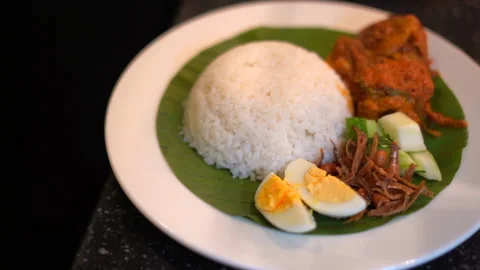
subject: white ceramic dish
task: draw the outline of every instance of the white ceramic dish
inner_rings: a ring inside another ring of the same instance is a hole
[[[121,76],[111,97],[106,118],[106,145],[111,164],[121,186],[138,209],[155,225],[170,236],[189,248],[214,260],[240,268],[257,269],[389,269],[410,268],[438,257],[461,243],[480,228],[480,183],[476,171],[480,149],[480,123],[472,118],[480,114],[480,91],[473,90],[480,85],[480,68],[474,61],[448,41],[429,31],[428,36],[431,55],[443,77],[456,94],[464,109],[469,123],[469,143],[463,154],[463,162],[453,182],[427,206],[412,214],[366,232],[339,236],[312,236],[287,234],[262,227],[245,220],[225,215],[201,200],[184,187],[171,171],[162,155],[156,138],[155,121],[158,105],[169,81],[182,65],[202,49],[247,29],[259,26],[312,26],[327,27],[354,32],[368,24],[384,18],[388,13],[371,8],[349,4],[323,2],[287,3],[262,2],[251,4],[242,4],[210,12],[173,28],[155,40],[136,57]]]

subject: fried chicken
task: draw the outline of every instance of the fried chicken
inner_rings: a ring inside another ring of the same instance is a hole
[[[398,111],[405,113],[420,125],[422,129],[434,136],[438,136],[442,133],[428,127],[428,120],[432,121],[440,125],[452,127],[467,127],[467,122],[463,120],[457,120],[433,111],[429,100],[434,96],[434,84],[432,78],[435,74],[430,68],[426,34],[418,18],[413,15],[395,15],[385,20],[369,26],[363,30],[354,38],[344,36],[339,38],[327,60],[330,65],[338,72],[349,87],[355,106],[355,112],[357,116],[373,119],[377,119],[386,114]]]

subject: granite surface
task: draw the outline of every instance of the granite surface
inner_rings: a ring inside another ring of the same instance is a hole
[[[148,221],[144,217],[131,203],[122,191],[114,177],[110,177],[106,184],[90,223],[86,231],[84,239],[76,255],[72,268],[76,270],[87,269],[231,269],[203,257],[185,248],[164,234]],[[354,1],[381,8],[397,13],[411,12],[416,14],[428,27],[455,43],[474,59],[480,63],[480,0],[447,1],[435,0],[399,1],[395,0],[385,1],[375,1]],[[480,232],[476,232],[472,237],[450,252],[416,269],[480,269]],[[211,0],[200,1],[186,0],[177,17],[177,23],[210,9],[241,1]]]
[[[167,270],[180,269],[232,269],[209,260],[185,248],[164,234],[153,225],[136,209],[123,192],[115,179],[109,178],[86,233],[85,239],[76,256],[73,268],[74,270],[113,269],[163,269]],[[433,269],[447,269],[480,270],[480,232],[476,232],[471,238],[455,249],[441,257],[416,269],[420,270]]]

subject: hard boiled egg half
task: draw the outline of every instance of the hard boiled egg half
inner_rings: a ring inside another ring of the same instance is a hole
[[[319,168],[314,164],[304,159],[296,159],[288,164],[285,170],[285,181],[292,186],[296,188],[301,199],[304,202],[312,209],[317,212],[324,215],[336,218],[342,218],[352,216],[366,209],[367,205],[365,200],[353,189],[335,176],[328,175],[326,171]]]
[[[285,231],[295,233],[302,233],[310,231],[316,228],[316,223],[310,210],[305,205],[300,198],[299,194],[296,189],[291,186],[274,173],[270,173],[260,184],[255,194],[255,206],[266,219],[274,226]]]

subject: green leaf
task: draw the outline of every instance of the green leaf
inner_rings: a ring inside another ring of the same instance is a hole
[[[181,133],[183,110],[182,104],[186,98],[193,84],[203,70],[216,56],[237,45],[253,41],[264,40],[281,40],[290,42],[315,52],[324,58],[328,55],[338,37],[351,34],[320,28],[256,28],[231,38],[201,52],[182,67],[170,83],[160,103],[156,123],[156,128],[160,149],[172,170],[180,181],[194,194],[215,208],[229,215],[245,217],[258,224],[273,228],[254,207],[253,198],[259,183],[246,179],[233,179],[229,171],[215,168],[206,164],[201,156],[184,142]],[[460,164],[462,151],[467,142],[467,129],[452,129],[435,127],[444,133],[442,137],[435,138],[425,134],[425,141],[428,148],[435,157],[442,171],[443,181],[427,181],[428,187],[437,194],[443,190],[452,180]],[[342,221],[315,214],[315,218],[318,224],[317,229],[310,234],[343,234],[359,232],[377,227],[389,222],[393,218],[372,218],[366,217],[355,223],[346,224]],[[464,117],[462,109],[455,96],[442,79],[438,77],[434,80],[436,86],[435,95],[432,100],[432,108],[452,117],[460,118]],[[409,214],[420,209],[432,200],[422,196],[404,215]]]

